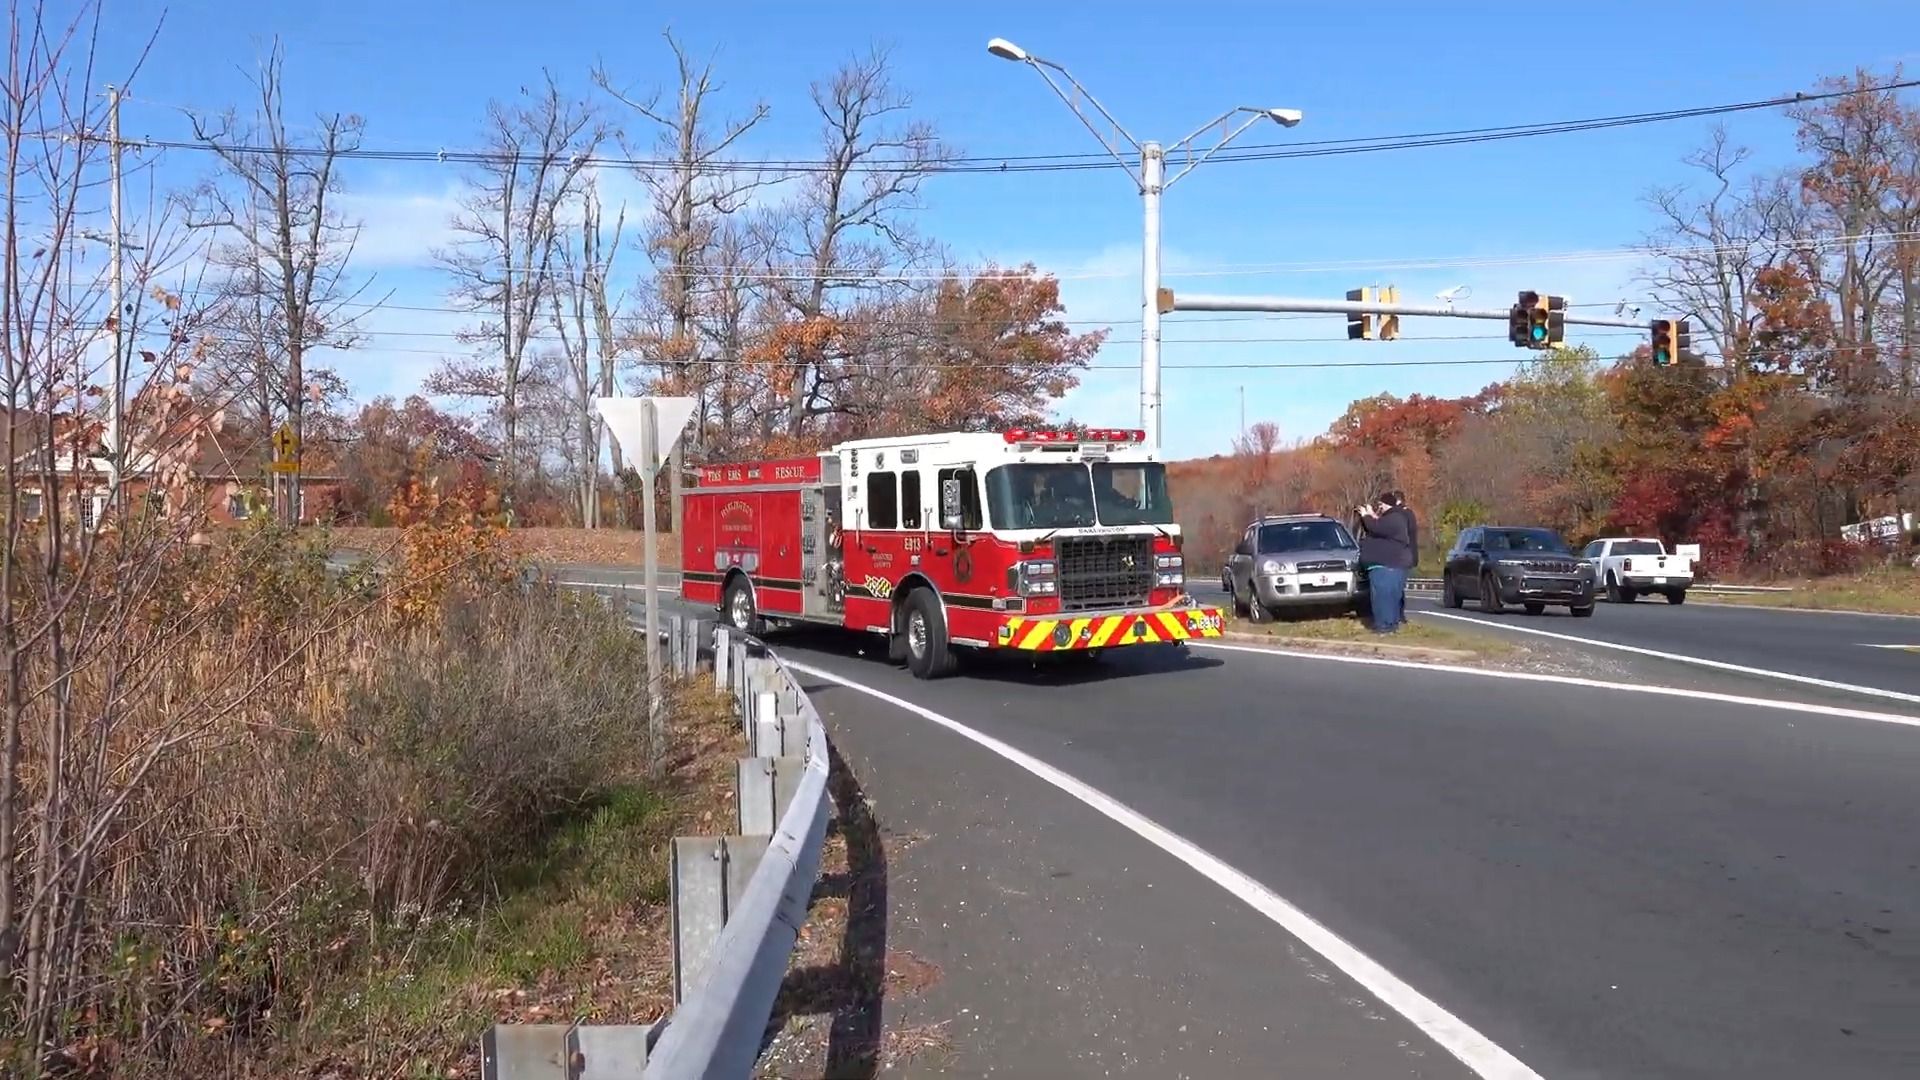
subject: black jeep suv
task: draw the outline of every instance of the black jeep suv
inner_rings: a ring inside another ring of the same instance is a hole
[[[1575,555],[1565,540],[1549,528],[1477,526],[1463,530],[1446,560],[1442,580],[1443,601],[1448,608],[1459,608],[1466,599],[1475,599],[1483,611],[1499,613],[1509,604],[1520,605],[1530,614],[1540,614],[1549,605],[1566,605],[1574,616],[1591,617],[1595,608],[1595,578],[1591,564]]]

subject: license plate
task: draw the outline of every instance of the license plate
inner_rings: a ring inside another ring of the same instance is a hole
[[[1657,585],[1663,585],[1667,584],[1667,577],[1653,577],[1653,583]]]
[[[1319,575],[1316,580],[1316,584],[1322,586],[1327,586],[1334,583],[1333,578],[1329,575]]]

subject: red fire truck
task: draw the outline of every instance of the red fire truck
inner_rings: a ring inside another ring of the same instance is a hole
[[[961,650],[1012,649],[1089,659],[1110,648],[1218,637],[1224,628],[1221,610],[1197,604],[1186,592],[1180,530],[1173,518],[1164,466],[1147,450],[1139,430],[1098,429],[1079,432],[1037,430],[942,434],[849,441],[813,457],[704,466],[683,507],[682,595],[687,601],[713,604],[728,623],[756,634],[770,621],[832,624],[887,637],[890,656],[923,679],[951,674]]]

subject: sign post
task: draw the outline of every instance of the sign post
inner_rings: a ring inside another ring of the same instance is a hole
[[[649,689],[649,731],[657,750],[662,736],[661,661],[657,548],[656,473],[667,456],[672,453],[697,404],[692,397],[597,398],[596,405],[610,432],[639,472],[642,489],[642,527],[644,551],[644,618]]]

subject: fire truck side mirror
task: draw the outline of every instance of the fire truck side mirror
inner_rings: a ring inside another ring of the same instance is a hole
[[[943,530],[959,532],[963,526],[962,506],[960,485],[957,478],[949,478],[942,481],[941,494],[941,518]]]

